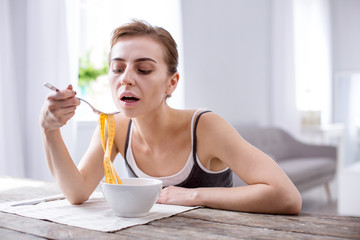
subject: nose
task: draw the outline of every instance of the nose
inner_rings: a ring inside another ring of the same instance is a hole
[[[132,74],[130,69],[126,69],[124,73],[122,74],[120,78],[121,78],[120,81],[121,85],[130,86],[131,86],[135,85],[135,81],[133,77],[133,74]]]

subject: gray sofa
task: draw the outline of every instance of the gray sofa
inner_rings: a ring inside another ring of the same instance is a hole
[[[294,138],[289,134],[280,128],[270,127],[263,128],[260,127],[236,128],[242,137],[247,141],[267,154],[275,160],[293,182],[300,192],[302,192],[323,184],[326,190],[328,198],[331,199],[329,183],[334,177],[336,173],[337,159],[337,152],[336,147],[332,146],[314,145],[306,144],[299,141]],[[234,185],[242,185],[245,183],[234,174]]]

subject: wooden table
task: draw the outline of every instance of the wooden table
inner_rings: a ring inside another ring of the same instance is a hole
[[[156,220],[147,224],[131,227],[112,233],[99,232],[65,225],[52,222],[24,217],[0,211],[0,239],[217,239],[335,239],[360,239],[360,217],[333,216],[303,213],[295,216],[281,215],[255,214],[227,211],[204,208],[199,208],[160,220]],[[18,179],[6,177],[0,177],[0,203],[9,201],[22,200],[47,196],[60,193],[55,184],[25,179]]]

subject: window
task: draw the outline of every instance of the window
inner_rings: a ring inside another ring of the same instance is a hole
[[[79,70],[80,76],[84,78],[79,80],[79,85],[80,95],[88,100],[101,110],[108,111],[112,111],[116,109],[112,100],[107,78],[104,70],[107,66],[107,57],[110,45],[110,39],[113,29],[133,19],[145,20],[151,24],[161,26],[171,33],[178,45],[180,60],[178,69],[181,76],[182,68],[182,49],[180,0],[154,0],[150,1],[146,0],[79,0],[79,55],[80,59]],[[171,106],[177,108],[184,108],[183,85],[184,80],[182,78],[177,89],[173,95],[168,101]],[[97,116],[93,114],[85,105],[78,108],[77,119],[82,120],[96,120]],[[94,76],[97,78],[89,81],[89,76]]]
[[[308,1],[300,0],[294,0],[294,7],[295,65],[296,91],[297,109],[304,113],[303,120],[303,125],[325,124],[330,122],[331,110],[331,74],[330,41],[328,11],[328,7],[325,0],[312,0]]]

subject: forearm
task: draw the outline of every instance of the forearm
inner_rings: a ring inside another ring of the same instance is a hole
[[[73,161],[63,140],[59,129],[47,132],[43,130],[42,133],[42,137],[48,165],[51,173],[60,188],[67,199],[72,203],[80,203],[87,200],[89,193],[86,192],[86,188],[84,182],[84,180],[77,167]]]
[[[203,188],[193,189],[196,193],[194,199],[194,205],[199,205],[213,208],[238,211],[251,212],[285,214],[296,214],[300,211],[301,205],[301,198],[297,191],[293,192],[290,192],[285,189],[275,189],[274,187],[264,184],[255,184],[253,185],[229,188]]]
[[[212,208],[246,212],[270,213],[281,214],[297,214],[301,208],[301,197],[296,188],[288,187],[284,184],[281,186],[276,187],[265,184],[252,184],[252,185],[228,188],[217,188],[213,187],[205,188],[192,188],[192,189],[173,186],[167,187],[162,190],[157,202],[164,204],[170,204],[190,206],[203,206]]]

